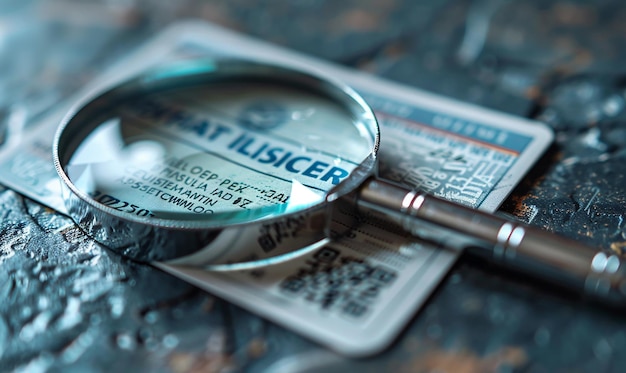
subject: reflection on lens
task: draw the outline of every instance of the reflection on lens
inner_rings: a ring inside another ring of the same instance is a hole
[[[204,220],[229,218],[230,222],[247,221],[252,217],[299,211],[322,201],[329,190],[347,177],[353,169],[369,155],[373,146],[371,133],[363,133],[348,111],[328,98],[291,87],[259,83],[216,83],[202,87],[186,88],[135,97],[113,107],[106,108],[91,126],[95,128],[79,146],[66,167],[66,171],[74,184],[97,201],[123,213],[160,219]]]

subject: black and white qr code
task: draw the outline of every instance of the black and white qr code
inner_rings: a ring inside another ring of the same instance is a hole
[[[280,283],[281,291],[291,297],[298,297],[315,304],[322,310],[338,312],[352,318],[360,318],[366,315],[378,298],[382,290],[390,286],[397,279],[397,272],[385,267],[371,264],[364,260],[353,257],[341,255],[340,251],[329,247],[325,247],[315,253],[311,259],[293,275],[286,278]]]

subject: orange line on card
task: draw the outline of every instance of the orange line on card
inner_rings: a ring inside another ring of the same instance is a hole
[[[375,111],[376,115],[382,117],[388,117],[393,118],[402,122],[418,125],[422,128],[427,131],[445,134],[447,136],[456,138],[460,138],[471,142],[476,143],[488,148],[495,149],[502,152],[518,156],[520,152],[503,147],[483,141],[464,135],[451,132],[428,125],[427,124],[415,121],[405,118],[386,113]]]

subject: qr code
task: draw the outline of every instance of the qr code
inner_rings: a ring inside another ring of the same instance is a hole
[[[311,259],[293,275],[288,277],[281,282],[280,286],[283,293],[292,297],[297,297],[317,305],[320,309],[337,312],[352,318],[361,318],[367,314],[383,289],[390,286],[398,276],[396,272],[378,265],[373,265],[364,260],[353,257],[341,255],[340,251],[329,247],[325,247],[315,253]]]
[[[270,252],[280,245],[285,239],[296,237],[305,225],[306,217],[303,215],[268,224],[262,226],[258,242],[265,253]]]

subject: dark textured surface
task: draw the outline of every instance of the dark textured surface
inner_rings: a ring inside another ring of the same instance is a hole
[[[178,18],[199,17],[301,51],[355,67],[414,86],[509,113],[542,119],[557,131],[557,141],[507,201],[502,210],[525,221],[596,246],[622,253],[626,247],[626,183],[626,95],[624,58],[626,53],[626,7],[619,1],[404,1],[183,1],[8,1],[0,2],[0,139],[29,123],[131,47]],[[453,372],[620,372],[626,370],[626,331],[624,318],[539,284],[522,285],[523,279],[464,258],[389,351],[362,361],[323,358],[323,348],[148,266],[134,265],[100,248],[80,234],[68,220],[5,188],[0,191],[0,370],[35,371],[274,371],[294,355],[299,369],[348,371]]]

